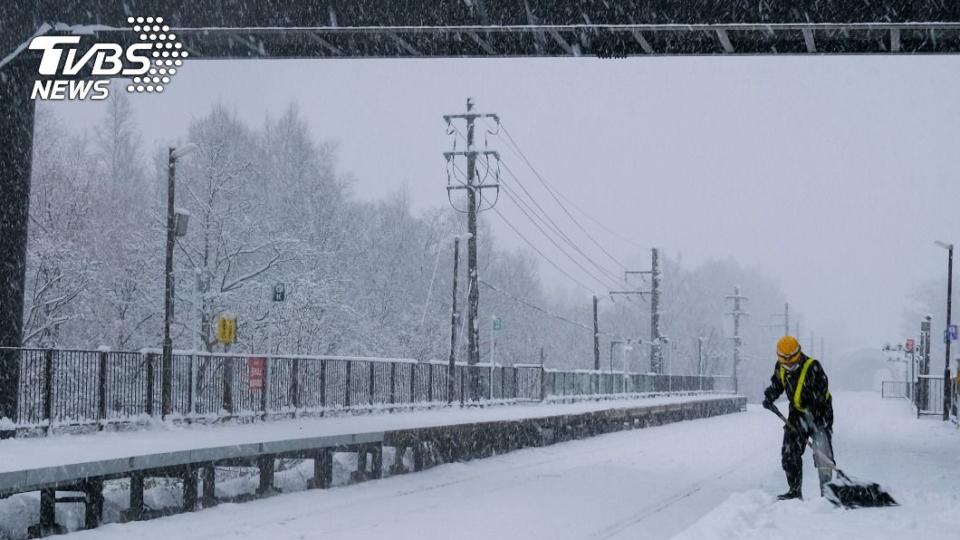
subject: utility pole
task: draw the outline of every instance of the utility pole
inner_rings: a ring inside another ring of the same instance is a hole
[[[173,289],[173,255],[175,239],[175,171],[176,159],[174,155],[175,148],[170,147],[168,158],[167,221],[165,247],[165,271],[164,314],[161,372],[161,414],[164,419],[172,413],[172,374],[173,370],[172,349],[172,342],[170,329],[174,306]]]
[[[651,271],[625,271],[625,281],[631,275],[639,274],[640,275],[647,274],[651,275],[651,288],[650,292],[636,291],[611,291],[611,294],[630,294],[651,295],[651,314],[650,318],[651,324],[650,338],[651,342],[650,353],[650,368],[653,373],[663,374],[663,358],[662,345],[663,337],[660,326],[660,300],[662,276],[659,263],[659,248],[652,248]]]
[[[733,317],[734,327],[734,334],[732,340],[734,345],[733,358],[733,366],[734,392],[738,393],[738,365],[741,359],[741,350],[742,340],[740,334],[740,319],[748,314],[742,310],[741,302],[749,299],[741,294],[740,287],[735,285],[733,295],[726,296],[726,298],[733,301],[733,311],[728,314]]]
[[[651,270],[651,335],[652,345],[650,349],[650,363],[655,373],[663,373],[662,334],[660,324],[660,293],[661,275],[659,263],[659,249],[653,247],[652,251]]]
[[[789,312],[789,303],[784,303],[784,312],[771,314],[771,317],[783,317],[784,320],[783,325],[783,336],[790,335]],[[767,328],[774,328],[779,327],[779,325],[768,325]],[[799,325],[798,328],[799,331]]]
[[[920,354],[919,371],[921,376],[929,375],[930,369],[931,325],[932,316],[928,315],[921,321],[920,342]],[[918,409],[929,409],[929,394],[928,389],[930,379],[922,377],[918,379],[923,383],[918,384],[917,401],[918,405]]]
[[[467,113],[443,116],[449,127],[454,119],[465,120],[467,130],[467,146],[465,151],[443,152],[447,162],[452,163],[458,155],[467,159],[467,175],[466,184],[452,185],[448,176],[448,197],[453,190],[466,189],[467,196],[468,231],[470,235],[468,242],[468,337],[469,400],[475,400],[480,396],[479,381],[479,373],[472,367],[479,363],[480,353],[480,331],[478,321],[479,294],[477,260],[477,214],[481,210],[479,203],[483,201],[482,190],[486,188],[494,188],[499,190],[499,184],[495,182],[491,184],[478,181],[476,170],[476,160],[478,155],[500,157],[497,152],[488,150],[478,151],[474,148],[475,119],[480,118],[492,117],[499,123],[499,117],[495,114],[473,113],[473,98],[467,98],[466,105]]]
[[[455,237],[454,242],[453,287],[452,302],[451,329],[451,344],[448,367],[447,396],[448,404],[452,403],[454,395],[455,379],[456,368],[455,364],[457,343],[456,342],[458,325],[460,316],[457,306],[458,274],[459,258],[459,249],[460,237]]]
[[[598,314],[598,297],[594,295],[593,298],[593,333],[594,355],[594,371],[600,371],[600,348],[599,337]]]
[[[698,377],[703,377],[703,352],[702,352],[704,337],[698,335],[697,340],[698,364],[697,373]]]
[[[946,319],[946,324],[944,332],[945,350],[945,363],[943,379],[943,412],[942,421],[948,421],[950,414],[951,389],[950,378],[950,353],[952,337],[950,335],[952,299],[952,277],[953,255],[953,244],[945,244],[938,241],[937,244],[948,250],[948,273]]]

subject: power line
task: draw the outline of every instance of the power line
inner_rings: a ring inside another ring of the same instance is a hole
[[[606,250],[580,223],[569,211],[549,184],[544,178],[536,169],[520,148],[506,127],[501,121],[499,124],[507,138],[513,147],[512,149],[518,154],[557,203],[564,212],[570,219],[587,237],[595,245],[608,257],[612,260],[619,266],[624,269],[627,267]]]
[[[504,184],[503,186],[504,190],[521,211],[546,238],[585,273],[595,281],[604,287],[610,286],[587,269],[578,261],[558,244],[555,239],[546,232],[543,228],[513,197]],[[561,269],[555,262],[551,260],[544,254],[525,237],[519,231],[495,206],[493,210],[507,225],[542,257],[555,268],[559,270],[582,286],[592,294],[592,290]],[[456,170],[462,172],[455,164],[454,166]]]
[[[518,198],[512,190],[505,184],[500,185],[507,196],[517,207],[549,241],[579,268],[585,273],[598,283],[605,287],[609,287],[611,283],[605,281],[590,271],[585,267],[574,257],[569,253],[553,238],[548,233],[524,207],[527,203]]]
[[[542,207],[506,163],[501,162],[504,168],[533,204],[538,209],[545,220],[545,225],[548,221],[556,233],[563,240],[586,260],[615,283],[618,283],[619,277],[616,273],[612,272],[597,262],[587,254],[567,235],[562,230],[559,226]],[[514,192],[514,199],[521,197]],[[502,186],[507,189],[506,184]]]
[[[535,304],[523,298],[502,290],[491,284],[481,279],[479,283],[525,306],[551,317],[579,327],[588,331],[593,332],[593,327],[568,318],[550,311]],[[599,332],[602,334],[612,337],[620,337],[608,332]]]
[[[509,227],[530,247],[542,258],[557,270],[592,295],[595,291],[580,281],[564,270],[541,251],[516,228],[495,206],[493,210],[495,214],[499,216],[502,221]]]
[[[516,183],[536,209],[524,201],[522,196],[514,191],[513,194],[513,200],[519,207],[522,203],[529,212],[537,216],[542,223],[549,228],[565,243],[578,253],[589,263],[608,278],[611,279],[614,284],[618,284],[619,279],[618,275],[597,262],[580,248],[563,230],[559,225],[541,205],[526,187],[517,174],[511,169],[507,163],[501,161],[499,162]],[[562,252],[589,275],[600,283],[609,288],[610,284],[596,278],[593,274],[585,269],[575,260],[559,246],[557,246]],[[453,135],[454,134],[464,139],[464,136],[456,126],[451,126]],[[534,222],[555,246],[558,244],[541,228]],[[489,175],[489,165],[481,163],[486,169],[486,174]],[[533,222],[533,218],[522,208],[521,209]],[[505,184],[503,184],[505,191],[509,190]],[[598,245],[602,251],[606,252],[602,247]],[[595,243],[596,239],[590,238]],[[456,169],[462,174],[462,170]],[[572,220],[577,221],[570,216]],[[590,235],[584,231],[589,236]]]

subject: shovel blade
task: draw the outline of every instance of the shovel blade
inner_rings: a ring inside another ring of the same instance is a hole
[[[884,490],[878,483],[857,481],[839,473],[837,478],[825,484],[823,492],[825,498],[835,505],[847,508],[895,506],[898,504],[889,493]]]

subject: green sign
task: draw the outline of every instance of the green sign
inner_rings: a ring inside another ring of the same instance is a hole
[[[501,330],[502,328],[502,321],[503,320],[498,317],[494,317],[496,318],[493,318],[493,330]]]

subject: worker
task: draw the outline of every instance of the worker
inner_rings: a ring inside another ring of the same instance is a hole
[[[777,359],[770,385],[765,389],[763,406],[768,409],[775,409],[774,401],[785,392],[789,403],[789,412],[784,430],[781,453],[781,462],[788,484],[788,491],[777,498],[781,500],[802,499],[802,457],[809,437],[814,448],[814,463],[818,471],[822,496],[824,485],[832,479],[832,472],[835,467],[832,448],[833,411],[827,376],[819,362],[803,353],[799,342],[794,336],[784,336],[777,343]]]

